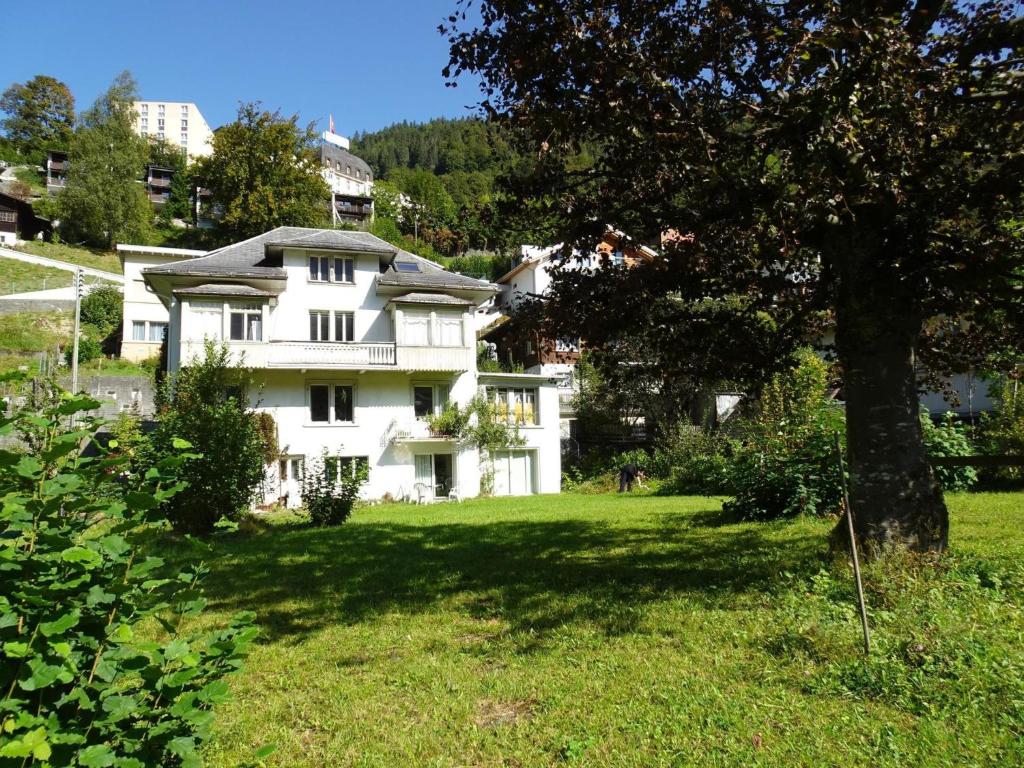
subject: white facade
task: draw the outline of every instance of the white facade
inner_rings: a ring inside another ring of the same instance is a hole
[[[176,262],[205,255],[205,251],[118,244],[117,250],[125,280],[124,286],[121,358],[137,362],[155,357],[159,354],[161,343],[169,321],[168,311],[157,295],[145,283],[142,273],[144,268]]]
[[[183,149],[190,160],[212,154],[213,133],[197,106],[190,102],[146,101],[135,101],[134,105],[136,114],[135,129],[141,137],[163,139]]]
[[[300,485],[295,475],[311,457],[328,456],[369,462],[369,481],[362,492],[366,498],[431,499],[478,496],[483,490],[498,493],[554,493],[560,490],[558,399],[554,386],[542,376],[477,374],[473,310],[494,290],[489,284],[452,275],[452,285],[436,286],[446,273],[431,263],[409,254],[382,251],[386,244],[369,234],[357,234],[377,251],[333,248],[267,245],[276,266],[263,272],[236,268],[237,277],[203,277],[200,263],[213,263],[219,252],[194,262],[200,270],[183,263],[181,274],[147,273],[145,278],[170,308],[169,367],[171,373],[203,353],[205,339],[222,341],[258,374],[259,391],[252,393],[254,407],[271,414],[276,422],[281,461],[270,469],[264,502],[284,501],[290,506],[298,506]],[[440,412],[445,401],[466,405],[481,390],[502,404],[500,412],[519,425],[524,444],[511,453],[482,458],[478,449],[448,437],[432,436],[425,415]],[[403,286],[396,278],[398,260],[428,272],[433,284]],[[330,261],[326,272],[320,272],[321,258]]]

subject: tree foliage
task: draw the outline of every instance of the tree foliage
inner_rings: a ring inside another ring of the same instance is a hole
[[[82,240],[96,246],[111,249],[119,241],[145,242],[151,233],[152,213],[150,204],[139,180],[148,156],[146,141],[135,133],[133,103],[137,97],[137,85],[129,72],[122,72],[108,90],[82,116],[70,143],[67,182],[59,197],[62,226],[66,239]]]
[[[123,304],[123,291],[114,285],[105,284],[94,287],[81,301],[81,322],[95,326],[105,336],[116,330],[121,321]]]
[[[0,450],[0,561],[0,655],[0,683],[6,695],[0,706],[0,765],[171,766],[198,766],[198,744],[211,734],[212,707],[227,698],[225,675],[237,670],[255,633],[251,614],[237,614],[227,627],[198,633],[183,622],[200,614],[205,605],[200,586],[207,569],[199,562],[174,569],[145,545],[164,525],[160,508],[183,489],[178,473],[187,444],[181,444],[142,475],[130,473],[127,455],[118,455],[116,441],[94,458],[80,454],[81,442],[94,440],[100,422],[80,415],[78,428],[67,427],[69,416],[99,407],[98,401],[64,394],[37,409],[20,410],[0,416],[0,435],[28,432],[36,449],[28,454],[9,448]]]
[[[151,438],[153,455],[158,459],[172,450],[176,439],[188,440],[196,454],[183,464],[179,474],[189,485],[168,502],[167,516],[178,531],[209,536],[220,519],[237,520],[256,499],[264,478],[266,449],[260,420],[249,404],[250,375],[247,369],[235,364],[227,347],[207,341],[202,358],[190,361],[162,384],[159,400],[158,425]]]
[[[639,328],[663,374],[687,376],[700,360],[705,375],[757,384],[801,344],[818,337],[824,323],[834,323],[847,407],[852,499],[861,539],[871,544],[892,540],[919,549],[943,549],[949,521],[938,484],[927,461],[917,409],[916,364],[921,360],[946,372],[969,367],[994,347],[1018,349],[1024,308],[1019,288],[1024,252],[1013,222],[1022,220],[1024,25],[1009,0],[964,4],[929,2],[874,4],[771,3],[567,0],[553,5],[514,0],[485,0],[476,14],[455,14],[446,29],[451,45],[450,77],[469,71],[480,77],[483,113],[511,127],[521,153],[536,159],[518,189],[535,204],[521,207],[552,222],[553,241],[590,248],[608,223],[654,243],[665,233],[664,258],[634,269],[593,273],[567,269],[556,281],[552,315],[563,330],[579,329],[594,348],[612,349]],[[763,332],[719,334],[698,350],[707,306],[728,308],[736,332],[752,324]],[[575,163],[586,144],[601,148],[590,166]]]
[[[302,479],[301,497],[312,524],[321,527],[341,525],[350,517],[360,490],[369,477],[368,463],[358,459],[329,456],[325,450],[319,457],[313,457],[307,461]]]
[[[7,138],[16,150],[40,163],[48,149],[67,150],[74,126],[74,97],[66,84],[50,76],[37,75],[25,83],[14,83],[5,90],[0,98],[0,110],[7,114],[0,124],[4,130]]]
[[[184,149],[164,139],[150,137],[148,147],[149,153],[148,162],[158,167],[171,170],[173,174],[168,198],[160,210],[160,217],[165,221],[176,219],[188,220],[191,216],[191,201],[192,191],[191,174],[187,164],[187,155]]]
[[[194,173],[198,183],[210,193],[211,203],[220,215],[217,226],[226,240],[242,240],[281,226],[323,226],[327,223],[330,191],[320,172],[320,166],[314,152],[316,135],[312,127],[300,128],[297,115],[285,117],[279,113],[262,110],[257,102],[240,105],[235,121],[217,130],[212,139],[212,154],[197,161]]]

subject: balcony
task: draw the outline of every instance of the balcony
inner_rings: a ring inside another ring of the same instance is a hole
[[[149,186],[156,188],[165,188],[169,189],[172,183],[171,177],[151,176],[148,180]]]
[[[314,370],[344,370],[385,369],[405,371],[456,372],[468,370],[474,366],[475,356],[472,348],[456,347],[416,347],[398,346],[392,342],[320,342],[286,341],[254,342],[228,341],[228,347],[234,353],[244,355],[244,364],[251,368]],[[204,342],[197,340],[182,341],[181,359],[183,364],[195,357],[202,357]]]

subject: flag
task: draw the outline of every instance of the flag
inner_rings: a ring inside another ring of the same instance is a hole
[[[334,134],[335,130],[335,124],[333,119],[333,115],[332,113],[329,117],[329,132]]]

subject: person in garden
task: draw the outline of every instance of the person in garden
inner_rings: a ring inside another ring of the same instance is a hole
[[[629,463],[621,467],[619,475],[620,483],[618,492],[621,493],[627,491],[631,492],[634,481],[639,485],[645,476],[644,470],[635,463]]]

